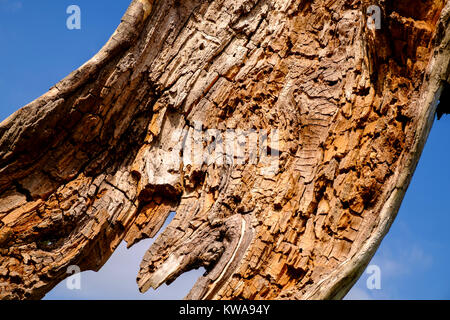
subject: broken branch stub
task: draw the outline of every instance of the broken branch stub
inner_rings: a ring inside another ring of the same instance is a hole
[[[183,272],[204,266],[206,270],[187,297],[191,299],[313,299],[342,298],[362,273],[394,219],[430,130],[442,85],[448,78],[450,8],[447,1],[379,1],[381,28],[367,26],[368,1],[241,0],[183,1],[133,0],[116,32],[97,55],[51,89],[48,93],[18,111],[0,125],[0,297],[4,299],[34,299],[41,298],[67,275],[67,267],[77,265],[83,270],[99,270],[122,240],[131,245],[157,234],[172,210],[177,215],[155,241],[142,261],[137,281],[142,292],[172,281]]]

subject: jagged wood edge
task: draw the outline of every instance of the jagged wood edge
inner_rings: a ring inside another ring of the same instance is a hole
[[[379,222],[371,236],[367,240],[358,253],[338,266],[335,271],[320,281],[314,290],[306,295],[306,299],[318,300],[325,299],[343,299],[360,277],[380,246],[382,241],[389,231],[396,217],[421,156],[435,119],[437,105],[445,82],[449,82],[450,70],[450,3],[448,2],[442,11],[437,30],[441,32],[435,40],[436,45],[425,75],[425,80],[422,86],[422,94],[418,104],[421,108],[421,114],[415,136],[415,141],[412,149],[399,161],[404,164],[398,167],[395,174],[396,178],[392,183],[390,194],[380,213]]]
[[[133,0],[123,17],[120,24],[107,42],[100,51],[78,69],[74,71],[54,86],[46,93],[22,108],[15,112],[6,119],[0,123],[0,149],[5,149],[5,143],[10,144],[9,136],[17,132],[25,124],[18,120],[24,117],[29,121],[27,124],[30,129],[37,124],[33,120],[58,108],[54,104],[51,109],[41,109],[39,108],[60,96],[66,96],[75,91],[83,85],[104,66],[120,53],[130,47],[138,39],[139,33],[144,26],[145,21],[151,13],[153,0]],[[36,114],[36,116],[28,120],[26,114],[31,115]],[[0,153],[0,157],[4,157],[5,154]],[[18,137],[15,141],[19,140]]]
[[[343,264],[331,275],[321,282],[321,287],[307,297],[312,298],[340,298],[351,286],[355,282],[365,266],[373,255],[384,236],[388,231],[411,178],[412,173],[416,165],[432,124],[434,116],[434,108],[439,92],[441,80],[446,78],[444,70],[432,70],[429,86],[421,91],[428,93],[423,96],[426,118],[420,122],[420,133],[414,148],[403,161],[408,163],[402,174],[397,172],[397,183],[392,192],[390,199],[385,205],[382,214],[381,224],[377,227],[377,231],[366,244],[359,254]],[[36,108],[44,100],[50,100],[61,93],[58,87],[67,88],[66,93],[75,90],[80,86],[97,70],[114,56],[117,51],[127,45],[128,41],[135,33],[121,35],[120,26],[116,32],[122,40],[117,42],[114,36],[98,54],[86,64],[55,86],[50,92],[29,105],[0,124],[0,133],[4,133],[10,126],[24,111],[29,112]],[[439,55],[431,69],[435,69],[448,64],[448,53]],[[142,1],[134,1],[125,15],[136,10],[146,9]],[[139,13],[140,18],[134,20],[137,26],[145,15]],[[445,14],[448,20],[448,4]],[[447,25],[449,21],[445,21],[443,25]],[[336,294],[329,293],[337,290]]]

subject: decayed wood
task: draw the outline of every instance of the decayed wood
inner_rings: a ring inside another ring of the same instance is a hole
[[[187,299],[314,299],[343,298],[365,268],[393,222],[435,117],[436,104],[444,83],[449,81],[449,31],[450,7],[448,1],[266,0],[134,0],[114,35],[97,55],[41,97],[0,123],[0,299],[38,299],[66,277],[69,265],[78,265],[83,270],[99,270],[123,239],[130,246],[143,239],[155,236],[172,210],[177,214],[144,256],[137,282],[142,292],[170,282],[185,271],[204,266],[208,272],[195,285]],[[267,132],[269,145],[257,144],[267,150],[266,163],[251,161],[251,151],[231,158],[222,153],[208,154],[219,143],[206,133],[217,132],[217,137],[232,132],[247,138],[256,133],[257,140]],[[366,12],[370,5],[379,5],[382,13],[381,30],[368,28]],[[194,149],[185,147],[193,141]]]

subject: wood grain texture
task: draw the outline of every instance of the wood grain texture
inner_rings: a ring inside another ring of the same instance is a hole
[[[372,1],[344,0],[186,0],[181,1],[133,0],[116,32],[97,55],[50,90],[0,124],[0,299],[40,299],[66,276],[69,265],[78,265],[83,270],[99,270],[122,240],[131,245],[156,235],[172,210],[177,214],[145,254],[137,280],[141,292],[171,282],[184,272],[204,266],[207,270],[186,298],[195,299],[341,299],[360,276],[392,224],[421,153],[435,115],[436,104],[444,83],[449,79],[450,4],[443,0]],[[210,153],[229,132],[246,139],[266,134],[275,145],[267,146],[266,163],[254,162],[248,144],[243,154]],[[371,30],[367,24],[366,8],[375,3],[382,9],[381,30]]]

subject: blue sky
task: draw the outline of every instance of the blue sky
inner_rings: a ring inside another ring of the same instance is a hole
[[[0,42],[2,46],[0,53],[0,122],[16,110],[43,94],[52,86],[95,54],[108,39],[117,26],[130,1],[126,0],[69,0],[0,0]],[[450,116],[435,123],[421,160],[394,225],[371,263],[381,268],[381,290],[368,290],[366,283],[369,275],[365,273],[349,294],[347,299],[450,299],[450,232],[450,209],[448,202],[450,195],[450,134]],[[193,271],[183,276],[170,286],[164,286],[156,292],[151,291],[144,295],[139,293],[135,281],[141,258],[153,240],[146,240],[128,251],[122,244],[99,273],[86,272],[81,275],[82,290],[68,290],[64,281],[47,295],[45,299],[182,299],[203,271]],[[70,30],[66,29],[67,7],[73,4],[80,6],[82,14],[82,30]]]

